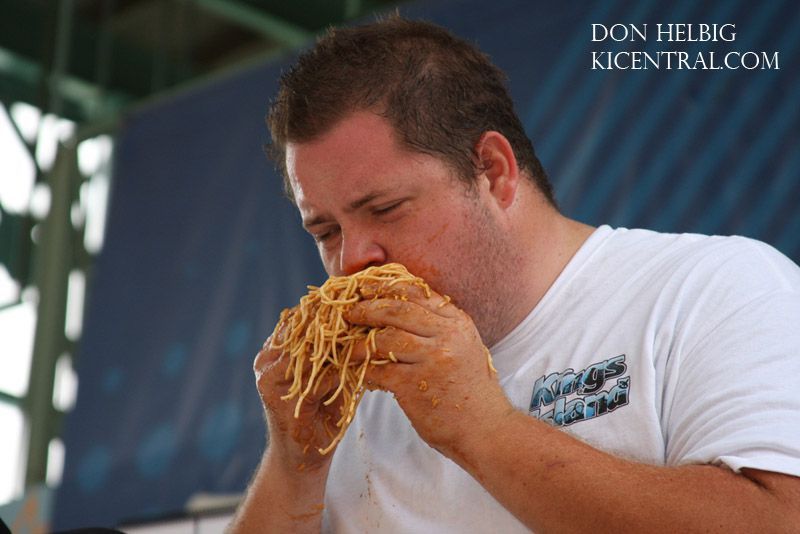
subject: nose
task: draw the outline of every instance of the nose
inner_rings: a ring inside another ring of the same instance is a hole
[[[387,262],[387,254],[384,248],[370,235],[353,232],[342,233],[342,238],[339,259],[339,266],[340,274],[349,275],[374,265],[380,265]]]

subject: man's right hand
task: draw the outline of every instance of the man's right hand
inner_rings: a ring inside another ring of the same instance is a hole
[[[284,349],[270,348],[273,344],[269,338],[255,359],[254,368],[258,390],[264,405],[269,433],[269,445],[247,493],[227,531],[230,534],[248,534],[252,532],[276,532],[311,533],[320,532],[325,488],[332,455],[320,455],[317,448],[326,446],[331,441],[325,429],[325,421],[328,417],[332,428],[339,417],[340,399],[325,407],[322,401],[328,397],[336,382],[336,377],[326,378],[317,390],[306,397],[296,419],[294,413],[297,399],[281,400],[288,393],[292,382],[285,378],[290,358]]]
[[[333,373],[326,374],[316,391],[310,391],[303,401],[296,419],[295,412],[298,396],[285,400],[281,399],[288,394],[293,380],[285,378],[290,359],[288,352],[283,349],[272,347],[281,343],[279,338],[272,344],[272,337],[267,340],[255,359],[254,370],[258,391],[265,409],[269,434],[269,453],[279,459],[282,464],[299,472],[316,470],[328,466],[333,455],[333,451],[323,456],[317,450],[326,448],[338,431],[335,425],[341,416],[342,399],[341,395],[332,403],[326,407],[323,403],[338,386],[338,377]],[[306,361],[305,374],[311,372]]]

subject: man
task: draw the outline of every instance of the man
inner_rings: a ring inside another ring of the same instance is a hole
[[[364,27],[331,31],[285,75],[269,119],[276,156],[306,228],[316,239],[324,266],[330,275],[352,274],[371,265],[400,261],[437,291],[430,299],[413,293],[408,301],[383,299],[358,304],[347,317],[351,322],[384,328],[377,337],[378,354],[393,352],[400,362],[369,369],[368,391],[346,436],[333,453],[323,457],[304,445],[324,435],[322,420],[337,409],[320,404],[337,384],[330,380],[293,418],[294,403],[283,402],[287,356],[265,347],[254,362],[258,386],[267,414],[270,444],[231,529],[238,532],[372,531],[405,532],[719,531],[800,532],[800,403],[790,383],[800,368],[800,269],[768,246],[741,238],[717,238],[587,226],[560,215],[545,174],[514,112],[500,73],[480,52],[434,25],[393,18]],[[488,372],[483,345],[490,347],[498,373]]]

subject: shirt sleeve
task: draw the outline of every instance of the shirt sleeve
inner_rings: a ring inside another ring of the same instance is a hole
[[[710,256],[698,262],[685,284],[687,289],[681,297],[682,319],[669,356],[661,418],[666,440],[666,461],[668,465],[697,463],[725,465],[737,472],[746,467],[778,472],[800,476],[800,268],[769,246],[740,237],[721,247],[713,247]]]

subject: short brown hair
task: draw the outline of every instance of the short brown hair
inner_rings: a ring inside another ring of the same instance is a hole
[[[285,149],[288,142],[310,142],[326,132],[349,113],[361,110],[375,110],[392,123],[400,141],[409,149],[438,157],[450,165],[461,179],[472,185],[479,169],[474,149],[483,132],[494,130],[501,133],[509,140],[521,169],[530,177],[551,204],[555,205],[551,184],[516,113],[505,85],[506,75],[475,47],[442,28],[427,22],[410,20],[395,15],[360,27],[331,29],[319,39],[314,47],[300,55],[295,65],[282,75],[278,94],[272,104],[267,120],[273,140],[269,152],[283,172],[286,192],[292,198],[285,166]]]

